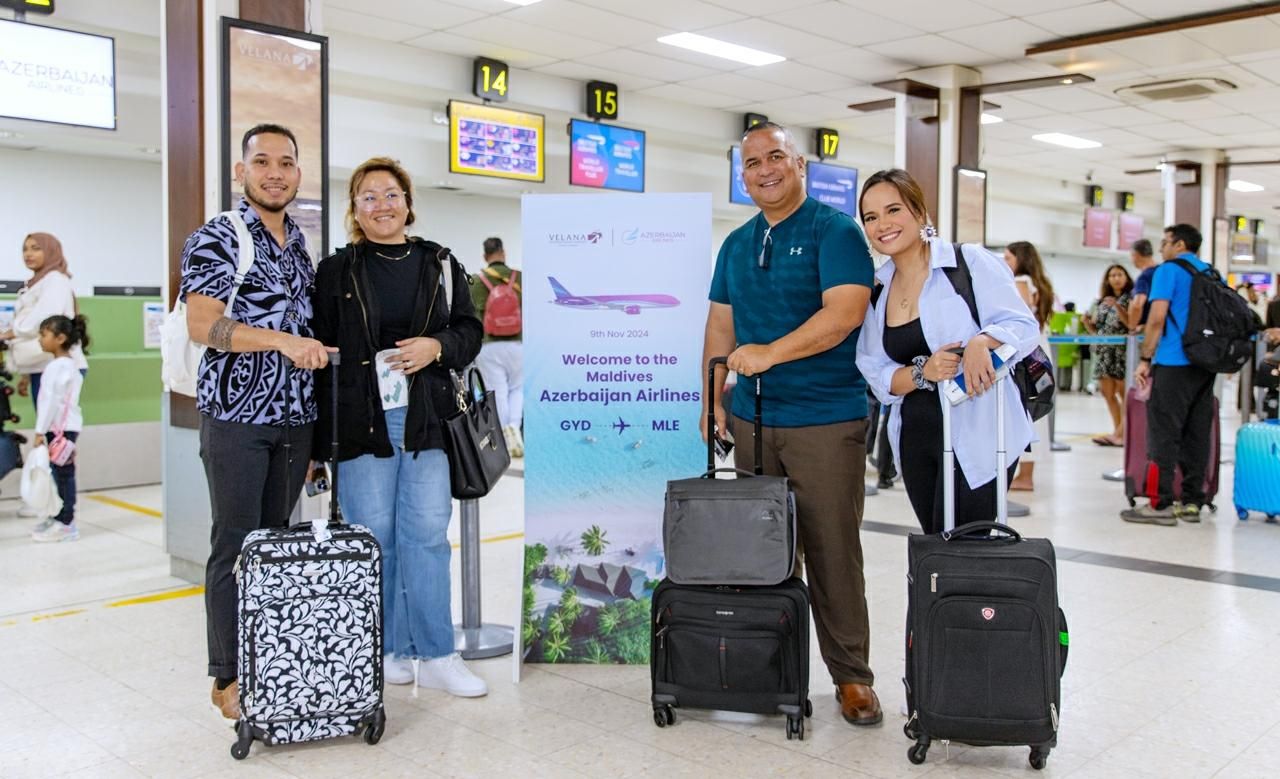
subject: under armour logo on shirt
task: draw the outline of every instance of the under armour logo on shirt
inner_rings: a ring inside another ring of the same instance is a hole
[[[797,255],[802,255],[803,247],[791,247],[789,251],[790,255],[794,256]]]

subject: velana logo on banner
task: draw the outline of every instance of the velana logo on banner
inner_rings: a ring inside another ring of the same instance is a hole
[[[705,450],[699,436],[702,371],[699,366],[711,268],[711,203],[709,195],[530,195],[523,198],[525,398],[525,482],[526,546],[522,624],[523,660],[530,662],[644,663],[648,661],[650,595],[666,570],[660,537],[665,482],[701,471]]]

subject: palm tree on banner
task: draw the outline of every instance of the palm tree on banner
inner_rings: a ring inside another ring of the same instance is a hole
[[[594,556],[598,556],[602,554],[610,542],[606,539],[607,531],[602,530],[598,525],[592,525],[588,530],[582,533],[581,538],[583,550],[589,555]]]
[[[548,662],[558,662],[564,659],[568,653],[569,643],[568,637],[560,633],[552,632],[546,638],[543,645],[543,653],[544,659]]]

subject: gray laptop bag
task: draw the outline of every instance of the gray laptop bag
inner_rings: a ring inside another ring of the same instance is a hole
[[[708,441],[707,470],[699,477],[668,481],[665,501],[663,535],[667,579],[682,585],[777,585],[791,576],[795,559],[796,517],[794,496],[785,477],[762,476],[762,420],[760,379],[755,380],[754,446],[755,472],[715,467],[715,369],[727,361],[722,357],[712,359],[709,366]],[[716,479],[720,472],[735,472],[735,479]]]

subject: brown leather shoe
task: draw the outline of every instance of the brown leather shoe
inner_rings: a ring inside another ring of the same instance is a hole
[[[222,690],[217,689],[217,684],[215,680],[211,693],[212,703],[217,707],[224,718],[232,720],[240,719],[241,714],[238,696],[238,682],[233,681],[229,686]]]
[[[871,686],[862,684],[847,683],[837,685],[836,697],[841,706],[841,713],[844,719],[852,725],[861,726],[875,725],[881,723],[883,716],[881,706],[877,696]]]

